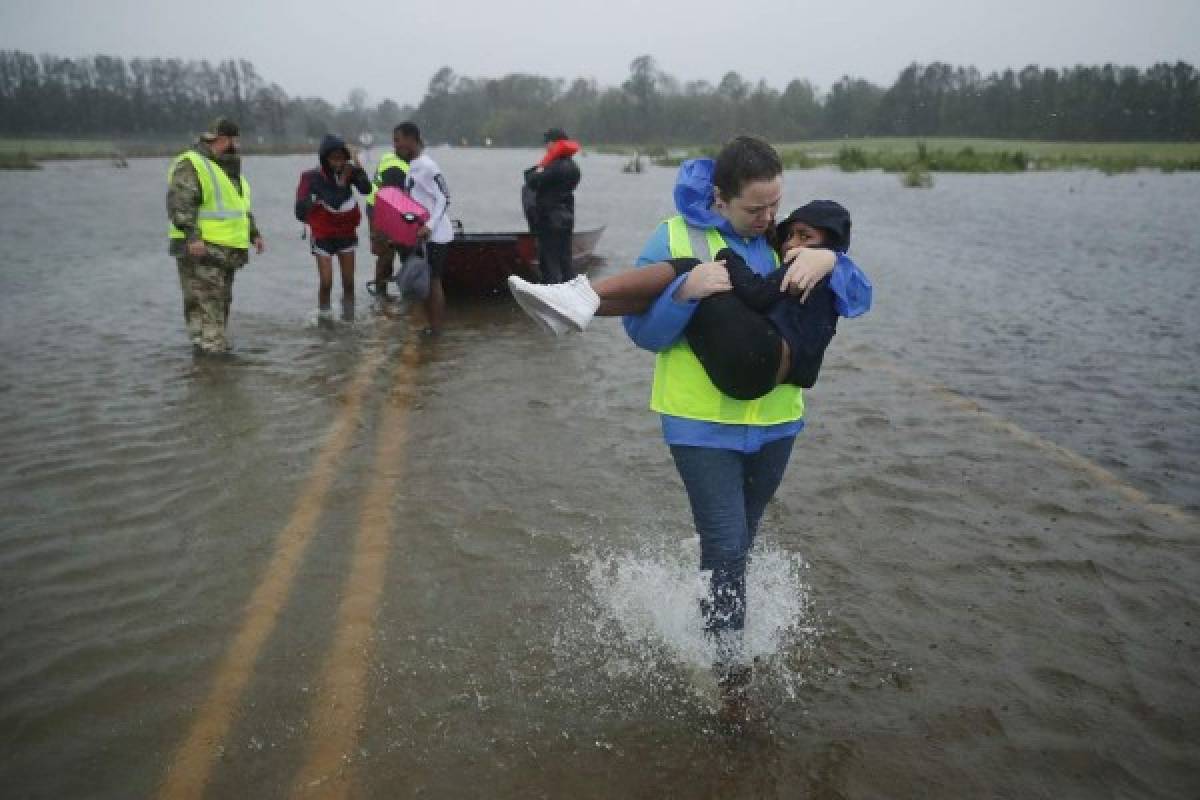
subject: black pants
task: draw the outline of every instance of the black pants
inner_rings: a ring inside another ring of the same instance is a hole
[[[540,230],[537,235],[539,266],[543,283],[549,284],[565,282],[574,278],[576,274],[572,265],[572,229],[564,230]]]
[[[783,381],[809,389],[815,384],[825,350],[835,330],[836,322],[832,291],[826,276],[811,292],[808,300],[803,303],[796,297],[781,294],[766,311],[754,310],[739,295],[740,290],[753,291],[756,287],[739,288],[709,296],[700,302],[685,331],[687,342],[716,388],[724,394],[740,400],[751,400],[765,395],[774,388],[783,353],[782,344],[786,338],[791,352],[788,372]],[[688,272],[700,262],[693,258],[677,258],[669,260],[678,276]],[[777,283],[771,291],[778,292]]]
[[[747,307],[733,292],[723,292],[705,298],[700,302],[685,331],[686,340],[712,382],[722,393],[740,400],[751,400],[765,395],[775,387],[782,356],[782,336],[766,315]]]

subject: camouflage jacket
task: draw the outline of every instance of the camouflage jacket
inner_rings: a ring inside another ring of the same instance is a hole
[[[170,176],[166,200],[167,213],[171,224],[185,233],[185,239],[169,239],[169,254],[178,258],[186,257],[186,243],[200,238],[197,222],[199,208],[202,202],[202,194],[200,182],[193,165],[187,160],[180,160]],[[248,260],[248,250],[206,243],[207,255],[201,259],[202,263],[234,269],[244,266]],[[206,141],[200,140],[193,145],[192,149],[215,162],[224,170],[236,187],[240,185],[240,158],[235,152],[216,157]],[[252,212],[249,219],[251,241],[259,237],[259,232]]]

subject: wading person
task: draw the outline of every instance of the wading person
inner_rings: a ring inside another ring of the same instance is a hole
[[[425,146],[418,126],[411,122],[403,122],[395,128],[395,150],[409,165],[405,187],[412,198],[429,212],[429,219],[418,232],[419,247],[423,248],[426,261],[429,265],[429,293],[423,303],[428,325],[423,332],[427,335],[437,335],[441,332],[445,311],[445,299],[442,275],[453,236],[453,224],[448,215],[449,193],[446,181],[435,161],[425,153]]]
[[[371,193],[371,181],[342,138],[330,133],[324,137],[318,148],[319,167],[303,172],[297,188],[294,213],[298,220],[308,225],[310,230],[310,249],[315,258],[319,278],[318,297],[318,312],[322,317],[330,315],[334,257],[338,261],[342,282],[343,303],[348,309],[352,307],[354,296],[355,251],[358,243],[357,230],[362,214],[354,197],[354,189],[365,195]]]
[[[660,414],[663,434],[688,496],[701,548],[700,569],[709,573],[709,588],[700,608],[704,629],[714,643],[717,677],[736,705],[736,694],[749,675],[742,665],[741,642],[746,616],[746,565],[763,512],[782,480],[796,437],[805,424],[802,388],[784,382],[756,400],[742,401],[723,394],[713,384],[683,334],[703,299],[732,288],[725,266],[709,262],[674,278],[646,313],[625,317],[625,329],[636,344],[657,354],[651,396],[651,408]],[[776,152],[764,140],[742,136],[727,143],[715,159],[690,160],[681,167],[674,193],[677,214],[660,224],[637,259],[640,266],[693,256],[710,262],[727,246],[760,276],[776,271],[780,261],[768,238],[782,194],[782,164]],[[807,249],[799,251],[780,284],[783,290],[809,290],[827,276],[847,315],[854,316],[870,305],[870,285],[852,261],[829,250]]]
[[[188,332],[194,347],[203,353],[224,353],[230,349],[226,334],[235,272],[248,262],[248,252],[251,244],[260,255],[264,249],[264,242],[256,226],[252,211],[250,186],[242,174],[238,149],[239,126],[227,119],[218,118],[190,149],[178,156],[171,164],[166,202],[169,221],[169,253],[176,258],[183,296],[184,314]]]
[[[799,295],[781,291],[785,269],[763,276],[751,269],[735,251],[723,247],[715,257],[727,272],[732,290],[703,298],[685,329],[685,338],[713,383],[723,394],[742,400],[760,398],[781,382],[809,388],[815,384],[825,351],[835,332],[838,313],[849,316],[848,305],[840,302],[827,277]],[[703,263],[695,258],[674,258],[668,261],[635,268],[591,283],[584,275],[556,285],[531,284],[514,275],[507,280],[520,306],[555,336],[573,330],[582,331],[593,316],[617,316],[644,313],[673,280]],[[849,246],[851,222],[848,212],[837,202],[819,199],[799,208],[777,227],[775,238],[784,264],[790,266],[805,248],[824,248],[845,256]]]
[[[573,158],[580,150],[579,143],[570,139],[562,129],[552,128],[545,132],[546,151],[540,162],[524,174],[525,185],[533,190],[535,197],[532,223],[537,240],[539,265],[543,283],[552,284],[570,280],[575,277],[572,261],[571,245],[574,226],[574,191],[581,181],[581,173]]]
[[[366,200],[369,226],[373,214],[376,194],[382,187],[392,187],[405,190],[410,165],[400,154],[400,125],[393,129],[393,148],[382,155],[376,167],[372,181],[372,189]],[[376,256],[375,279],[366,283],[366,288],[370,294],[387,299],[387,282],[393,275],[397,249],[382,232],[378,231],[374,226],[370,226],[371,253]]]

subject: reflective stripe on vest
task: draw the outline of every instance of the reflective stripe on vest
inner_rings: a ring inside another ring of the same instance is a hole
[[[728,424],[771,425],[799,420],[805,414],[802,390],[795,385],[781,384],[762,397],[749,401],[738,400],[721,393],[713,384],[684,337],[677,343],[657,354],[650,407],[656,412],[684,418]],[[703,245],[709,261],[727,244],[721,233],[712,227],[702,231],[687,225],[681,215],[666,220],[671,257],[704,257],[695,255],[699,246]]]
[[[241,193],[237,191],[226,173],[211,160],[194,151],[189,150],[178,157],[172,162],[168,175],[168,182],[181,161],[189,160],[196,171],[202,194],[202,200],[197,216],[199,233],[202,240],[212,244],[248,250],[250,244],[249,227],[249,214],[251,210],[251,195],[249,185],[244,176],[240,176]],[[169,238],[178,239],[186,238],[184,232],[171,225],[169,229]]]
[[[409,171],[409,163],[392,152],[387,152],[382,157],[376,168],[372,182],[372,189],[366,200],[367,206],[373,206],[378,189],[383,187],[383,173],[388,169],[399,168],[407,175]]]

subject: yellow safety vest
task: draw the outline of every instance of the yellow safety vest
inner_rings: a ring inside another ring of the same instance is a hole
[[[739,400],[725,395],[715,387],[685,339],[681,338],[677,343],[657,354],[652,390],[651,407],[654,411],[678,417],[719,423],[764,426],[794,421],[804,417],[803,390],[792,384],[780,384],[767,394],[754,400]],[[697,257],[691,241],[692,233],[701,234],[700,229],[690,228],[682,217],[678,215],[666,220],[670,253],[673,258]],[[702,231],[710,260],[727,244],[721,233],[713,227]]]
[[[384,154],[377,165],[372,182],[372,189],[366,200],[367,205],[373,207],[377,191],[383,186],[383,173],[388,169],[399,168],[407,175],[409,171],[409,166],[408,162],[396,155],[393,150]]]
[[[251,210],[251,198],[250,187],[244,176],[239,176],[241,191],[237,191],[225,171],[213,161],[193,150],[189,150],[177,157],[171,164],[168,174],[168,182],[179,163],[184,160],[189,160],[195,168],[202,192],[202,200],[198,213],[198,231],[204,242],[235,248],[248,249],[250,245],[249,214]],[[182,240],[187,235],[172,224],[169,228],[169,238]]]

